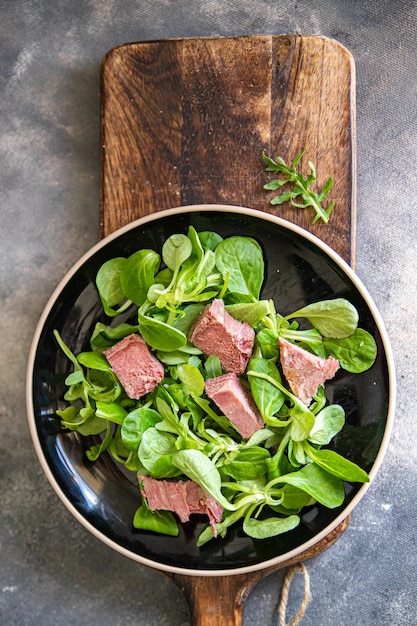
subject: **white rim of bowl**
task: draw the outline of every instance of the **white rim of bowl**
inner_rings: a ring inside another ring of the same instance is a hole
[[[142,564],[158,570],[194,576],[210,577],[243,574],[275,566],[293,559],[315,546],[335,529],[347,518],[370,487],[386,453],[392,430],[396,399],[395,368],[392,350],[383,320],[372,298],[362,282],[351,267],[332,248],[308,231],[281,218],[262,211],[239,206],[218,204],[197,204],[177,207],[160,211],[138,219],[118,229],[98,242],[78,260],[66,274],[54,290],[47,303],[36,327],[29,354],[26,381],[26,402],[30,431],[34,447],[43,471],[58,496],[66,507],[79,522],[97,538],[116,551]],[[370,481],[362,485],[351,501],[336,518],[319,533],[296,548],[277,557],[244,567],[227,569],[203,570],[172,566],[149,559],[124,548],[101,532],[78,511],[62,490],[54,476],[45,458],[40,441],[35,419],[33,403],[33,372],[38,343],[45,323],[54,304],[64,287],[83,264],[99,250],[115,239],[127,232],[141,225],[180,213],[205,212],[211,211],[237,213],[269,221],[297,234],[316,245],[342,269],[356,287],[367,304],[379,330],[387,360],[389,379],[389,401],[386,425],[380,447],[369,475]]]

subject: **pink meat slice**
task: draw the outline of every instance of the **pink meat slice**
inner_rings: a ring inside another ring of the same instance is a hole
[[[188,522],[191,514],[206,514],[212,527],[214,535],[217,536],[217,530],[215,524],[221,521],[223,509],[219,503],[196,483],[190,480],[184,481],[167,481],[145,476],[138,476],[142,483],[142,495],[146,498],[148,505],[151,510],[168,510],[177,514],[182,522]]]
[[[130,398],[137,399],[149,392],[161,381],[164,376],[164,366],[152,354],[144,340],[137,334],[131,334],[126,337],[104,352],[107,359],[114,372]]]
[[[255,335],[253,328],[249,324],[234,319],[225,309],[223,300],[216,299],[202,311],[190,329],[189,341],[207,355],[217,355],[225,372],[233,372],[239,375],[245,371],[252,352]]]
[[[229,373],[216,378],[205,380],[205,389],[206,393],[220,409],[223,413],[237,428],[243,439],[249,439],[255,432],[263,427],[264,423],[251,394],[242,384],[235,373]]]
[[[283,338],[279,338],[280,360],[284,375],[293,393],[307,406],[310,404],[311,400],[316,393],[319,387],[327,380],[333,378],[340,366],[339,361],[330,356],[325,359],[315,355],[300,347],[289,342]]]

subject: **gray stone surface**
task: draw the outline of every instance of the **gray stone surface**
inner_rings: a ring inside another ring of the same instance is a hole
[[[331,549],[308,563],[313,597],[301,624],[319,626],[384,626],[417,624],[416,591],[417,420],[415,416],[417,267],[417,112],[417,6],[414,0],[392,1],[298,0],[180,0],[3,0],[0,5],[0,324],[2,340],[0,359],[0,624],[24,626],[110,625],[185,626],[190,623],[187,606],[180,592],[160,575],[112,551],[84,529],[62,505],[44,476],[33,451],[25,411],[25,372],[28,350],[35,325],[52,290],[72,264],[98,239],[99,163],[99,68],[104,53],[115,45],[131,41],[174,37],[282,33],[318,34],[336,38],[354,54],[357,70],[357,142],[358,190],[357,271],[382,312],[392,342],[398,374],[398,406],[393,434],[384,463],[368,493],[355,510],[348,530]],[[261,582],[246,601],[245,624],[277,625],[276,607],[283,573],[277,573]],[[302,585],[294,581],[287,614],[296,614]]]

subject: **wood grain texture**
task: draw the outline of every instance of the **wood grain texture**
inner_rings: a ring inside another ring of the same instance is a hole
[[[295,35],[269,36],[193,39],[184,39],[127,44],[113,49],[103,59],[101,128],[102,138],[101,235],[105,235],[141,216],[175,206],[200,203],[217,203],[247,206],[277,214],[313,232],[351,263],[354,259],[355,193],[355,73],[353,60],[349,52],[336,41],[321,37]],[[283,205],[274,208],[268,202],[274,193],[263,191],[263,184],[269,180],[261,156],[263,149],[271,157],[281,156],[289,163],[304,147],[307,151],[300,164],[302,172],[308,173],[308,160],[316,165],[319,188],[330,175],[336,182],[330,196],[335,200],[335,208],[328,224],[318,223],[312,226],[312,212]]]
[[[284,35],[230,38],[182,39],[128,44],[112,49],[103,60],[101,96],[101,235],[105,236],[135,219],[160,210],[189,204],[216,203],[246,206],[276,214],[313,232],[353,265],[355,250],[355,69],[351,54],[337,42],[322,37]],[[289,163],[304,147],[307,151],[300,164],[303,173],[308,173],[308,160],[316,165],[319,188],[330,175],[336,181],[331,196],[336,202],[329,224],[318,223],[312,226],[312,212],[283,205],[274,208],[269,203],[270,196],[262,187],[270,179],[263,169],[262,150],[272,157],[281,156]],[[184,592],[190,605],[192,624],[202,626],[238,626],[243,623],[244,600],[257,582],[277,568],[273,567],[242,575],[207,577],[172,575],[172,579]],[[348,517],[325,538],[296,558],[280,564],[282,568],[320,554],[338,539],[350,522]]]

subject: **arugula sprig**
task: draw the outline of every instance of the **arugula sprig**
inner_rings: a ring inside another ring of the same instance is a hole
[[[326,199],[329,192],[332,188],[334,183],[333,179],[329,177],[320,192],[316,193],[310,187],[316,180],[316,172],[314,164],[309,160],[308,164],[311,172],[306,176],[297,172],[297,167],[305,152],[305,148],[293,161],[289,167],[282,158],[278,156],[275,161],[263,152],[262,157],[267,164],[266,172],[277,172],[282,173],[285,177],[272,180],[264,185],[264,189],[276,191],[285,185],[290,185],[290,189],[272,198],[271,205],[279,205],[285,202],[290,201],[293,206],[299,208],[303,208],[312,207],[316,214],[312,223],[316,223],[320,219],[326,224],[329,220],[330,215],[334,207],[334,199],[330,202],[327,208],[323,208],[322,204]],[[296,198],[301,198],[304,202],[297,202]]]

